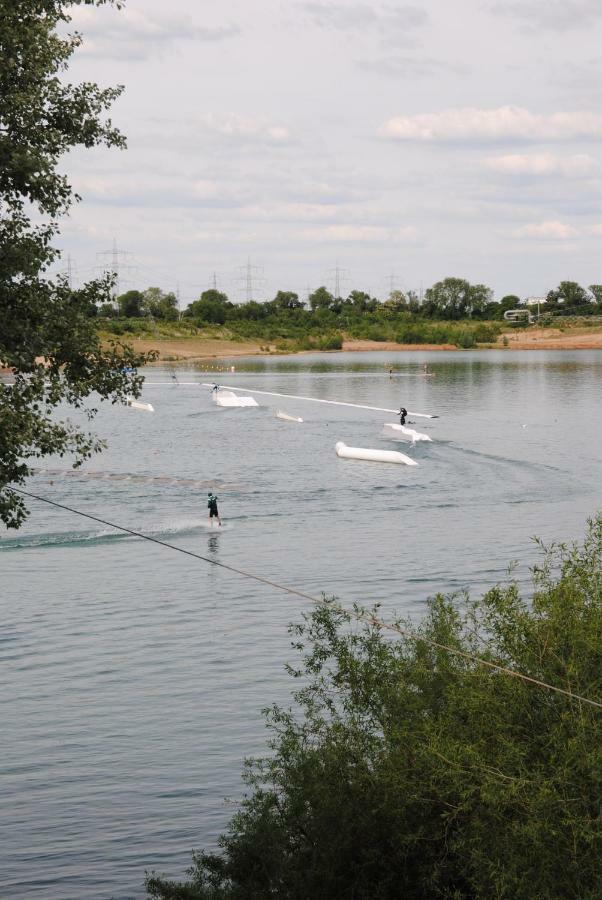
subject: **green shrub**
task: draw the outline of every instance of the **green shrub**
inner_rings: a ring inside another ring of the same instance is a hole
[[[237,900],[244,898],[321,898],[369,900],[596,900],[602,883],[602,836],[600,815],[602,723],[602,517],[591,523],[583,547],[553,547],[534,571],[533,590],[523,597],[517,584],[500,585],[478,599],[438,596],[431,600],[421,624],[402,621],[396,634],[382,626],[379,610],[345,611],[335,600],[325,600],[291,629],[298,660],[287,670],[296,682],[291,703],[265,711],[271,735],[270,753],[246,766],[246,792],[219,843],[220,852],[195,853],[188,883],[182,884],[151,875],[146,878],[150,896],[162,900]],[[573,695],[591,699],[599,708]]]
[[[464,349],[474,348],[476,342],[474,330],[465,328],[457,330],[454,336],[454,343]]]
[[[339,334],[330,334],[319,339],[317,343],[317,349],[322,350],[342,350],[342,336]]]

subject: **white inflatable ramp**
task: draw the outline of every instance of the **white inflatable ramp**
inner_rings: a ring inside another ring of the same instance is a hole
[[[213,392],[214,402],[221,407],[257,407],[258,405],[257,401],[252,396],[241,396],[229,391],[221,389]]]
[[[276,413],[276,417],[286,421],[301,423],[303,422],[303,419],[300,417],[293,416],[279,409]]]
[[[426,434],[396,423],[386,423],[383,427],[383,435],[395,440],[407,442],[412,444],[423,441],[432,442],[432,438]]]
[[[397,451],[363,448],[350,447],[340,440],[335,446],[336,455],[342,458],[369,461],[403,464],[417,467],[418,463],[410,457]]]
[[[152,404],[139,401],[133,398],[128,398],[126,402],[129,407],[136,409],[150,412],[154,412],[154,408]]]

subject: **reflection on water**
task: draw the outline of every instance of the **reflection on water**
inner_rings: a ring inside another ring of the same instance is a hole
[[[209,553],[213,555],[217,555],[219,544],[219,539],[218,534],[210,534],[208,538],[208,549]]]
[[[481,591],[502,578],[511,559],[523,584],[536,557],[531,536],[561,540],[580,537],[586,518],[602,506],[600,468],[602,353],[500,352],[335,354],[236,360],[236,373],[221,373],[223,384],[439,414],[439,419],[419,421],[434,443],[400,448],[415,455],[418,468],[339,460],[333,451],[337,439],[353,446],[393,448],[381,433],[386,414],[263,396],[257,409],[215,409],[208,392],[183,382],[204,380],[195,366],[179,369],[177,385],[167,369],[153,367],[144,396],[156,407],[153,416],[118,407],[102,408],[95,429],[110,443],[107,451],[74,473],[61,459],[42,465],[30,487],[57,501],[312,594],[335,594],[348,604],[382,602],[385,615],[421,616],[427,596],[439,591]],[[3,747],[0,770],[7,788],[0,812],[0,895],[14,898],[141,897],[144,869],[153,867],[176,876],[189,865],[189,847],[211,847],[232,812],[222,798],[240,796],[242,758],[264,750],[266,735],[259,710],[273,702],[287,702],[290,686],[282,666],[294,659],[286,626],[303,612],[302,602],[219,568],[32,502],[32,516],[22,531],[0,533],[1,598],[0,659],[5,690],[0,695]],[[224,529],[207,530],[206,491],[218,492]],[[274,407],[304,418],[302,425],[275,418]],[[435,378],[419,377],[425,361]],[[390,364],[400,377],[388,378]]]

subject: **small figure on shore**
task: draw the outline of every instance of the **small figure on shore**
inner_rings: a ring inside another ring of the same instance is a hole
[[[401,406],[399,413],[400,419],[400,423],[402,426],[406,424],[406,418],[408,413],[406,408],[402,407]]]
[[[209,512],[209,524],[212,528],[212,519],[215,517],[218,521],[218,527],[222,525],[218,510],[218,498],[211,492],[209,492],[207,504]]]

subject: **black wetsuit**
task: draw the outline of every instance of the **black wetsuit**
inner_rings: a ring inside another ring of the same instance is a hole
[[[400,418],[400,423],[402,426],[405,425],[406,421],[407,411],[405,408],[401,407],[399,412]]]
[[[218,498],[214,495],[210,495],[208,499],[209,516],[210,518],[215,517],[219,517],[217,502]]]

